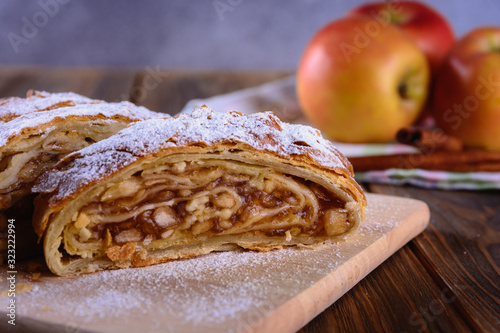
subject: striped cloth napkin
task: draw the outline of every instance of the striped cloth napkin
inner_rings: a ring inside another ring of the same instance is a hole
[[[247,114],[265,111],[273,111],[281,120],[292,123],[310,124],[302,112],[298,104],[295,92],[295,76],[290,76],[254,87],[204,99],[197,99],[189,101],[180,113],[190,112],[195,108],[205,105],[218,112],[226,112],[234,109]],[[356,172],[355,176],[357,181],[364,182],[397,185],[412,185],[425,188],[453,190],[479,190],[500,189],[500,172],[452,172],[415,169],[390,169],[381,171]],[[416,148],[396,143],[382,144],[349,144],[333,142],[336,147],[347,157],[398,154],[419,152]]]

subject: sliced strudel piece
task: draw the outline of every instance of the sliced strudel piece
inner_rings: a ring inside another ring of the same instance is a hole
[[[53,166],[65,155],[108,137],[122,129],[132,122],[160,116],[161,115],[127,102],[117,103],[107,103],[103,101],[90,99],[73,93],[57,93],[37,92],[29,91],[27,98],[14,97],[0,100],[0,218],[3,220],[15,219],[19,230],[25,216],[29,216],[29,224],[31,224],[32,200],[26,198],[31,196],[31,188],[36,178],[45,170]],[[0,245],[4,243],[4,228],[1,228]]]
[[[6,209],[22,197],[31,193],[31,186],[36,177],[46,169],[52,166],[65,155],[108,137],[124,128],[128,123],[159,116],[159,114],[134,105],[128,102],[110,103],[91,99],[72,93],[63,93],[29,92],[27,99],[11,98],[0,100],[0,210]]]
[[[216,113],[205,107],[190,114],[168,119],[153,119],[136,123],[109,138],[70,155],[39,178],[34,190],[42,193],[36,200],[34,223],[38,235],[44,238],[44,252],[48,266],[55,274],[62,275],[91,272],[104,269],[147,265],[218,251],[237,249],[267,250],[291,246],[315,246],[350,232],[363,221],[366,200],[362,190],[354,180],[352,168],[347,159],[314,129],[306,126],[286,124],[270,113],[261,113],[248,116],[236,112]]]

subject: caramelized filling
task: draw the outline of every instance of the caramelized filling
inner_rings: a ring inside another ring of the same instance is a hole
[[[0,195],[9,195],[16,198],[18,192],[29,192],[34,182],[39,175],[56,164],[60,159],[69,153],[84,147],[95,141],[93,138],[80,134],[74,130],[67,130],[56,133],[49,137],[44,141],[24,152],[17,152],[1,157],[0,158]],[[27,140],[40,136],[39,134],[30,136]]]
[[[210,160],[202,162],[182,162],[146,170],[108,188],[95,201],[83,208],[74,217],[74,223],[67,226],[65,231],[74,237],[65,237],[65,248],[69,254],[83,254],[77,252],[90,251],[87,255],[92,256],[101,249],[114,249],[107,254],[115,257],[126,244],[139,244],[144,248],[162,248],[183,240],[216,235],[235,235],[250,232],[266,237],[293,237],[332,236],[342,234],[352,227],[344,202],[320,185],[290,175],[273,173],[270,169],[262,167],[243,167],[235,161],[222,165]]]
[[[11,160],[13,155],[9,155],[0,159],[0,172],[1,172],[5,171],[10,163]]]

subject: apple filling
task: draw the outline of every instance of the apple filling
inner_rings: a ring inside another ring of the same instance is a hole
[[[0,155],[0,210],[6,209],[22,198],[31,193],[31,188],[35,180],[41,173],[55,165],[60,159],[71,152],[81,149],[94,142],[102,139],[108,135],[99,132],[93,133],[94,139],[88,136],[90,133],[79,133],[74,130],[69,129],[64,131],[53,133],[42,141],[34,143],[41,135],[33,135],[24,141],[22,145],[27,147],[24,151],[7,153],[2,158]]]
[[[31,193],[31,188],[33,183],[42,172],[56,163],[59,159],[58,155],[46,153],[35,150],[29,152],[10,155],[3,158],[0,162],[0,209],[6,209],[23,197]]]
[[[77,255],[84,258],[107,257],[114,261],[130,259],[138,248],[146,252],[195,241],[202,241],[209,238],[250,234],[257,238],[267,240],[278,237],[290,240],[295,237],[305,240],[312,237],[328,237],[343,234],[354,225],[346,208],[346,203],[318,184],[290,175],[280,173],[266,167],[245,165],[239,162],[214,160],[169,163],[139,172],[125,180],[112,184],[104,190],[90,203],[79,209],[63,232],[64,249],[68,255]]]

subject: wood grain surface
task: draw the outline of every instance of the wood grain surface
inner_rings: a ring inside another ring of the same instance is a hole
[[[463,332],[500,332],[500,191],[448,191],[421,189],[409,186],[397,186],[363,184],[366,191],[419,199],[430,205],[431,219],[427,229],[386,261],[337,301],[300,330],[300,332]],[[32,88],[50,91],[72,91],[108,101],[128,99],[156,110],[175,114],[190,99],[207,97],[260,84],[291,73],[257,72],[248,73],[181,71],[160,70],[155,68],[103,70],[95,69],[78,69],[0,68],[0,97],[15,96],[25,96],[26,90]]]
[[[427,202],[433,213],[431,223],[425,232],[412,243],[411,248],[442,290],[449,292],[449,297],[459,313],[470,325],[474,331],[497,331],[500,325],[500,194],[496,191],[481,191],[477,192],[463,191],[432,191],[415,188],[402,188],[383,185],[373,185],[369,188],[374,192],[416,198]]]

